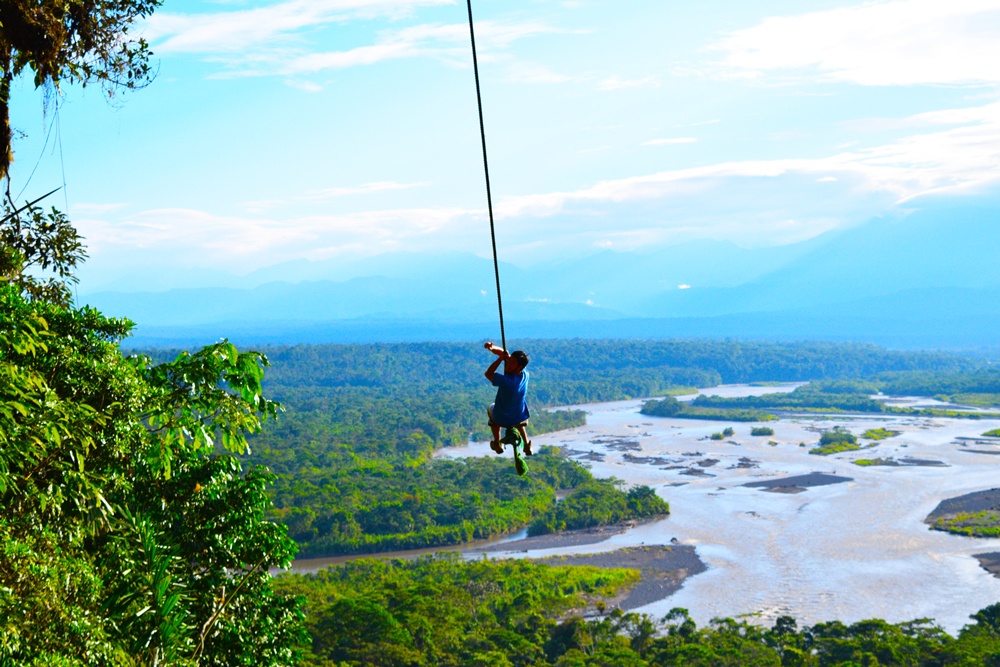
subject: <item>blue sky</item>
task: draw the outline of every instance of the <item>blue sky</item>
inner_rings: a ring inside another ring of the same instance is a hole
[[[985,193],[1000,175],[1000,0],[785,1],[563,0],[474,0],[501,258],[524,266],[611,249],[644,251],[703,237],[753,246],[793,243],[879,215],[902,215],[929,192],[965,197]],[[140,30],[152,44],[159,75],[149,87],[107,101],[99,89],[65,88],[54,106],[21,81],[13,109],[13,125],[25,135],[16,142],[12,189],[16,195],[38,164],[22,199],[68,183],[54,203],[67,207],[91,249],[80,290],[202,284],[281,262],[338,259],[348,262],[385,252],[489,252],[489,239],[465,3],[448,0],[168,1]]]

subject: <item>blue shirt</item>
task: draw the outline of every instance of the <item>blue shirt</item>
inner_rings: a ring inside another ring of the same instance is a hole
[[[492,384],[498,388],[493,409],[493,422],[505,427],[516,425],[529,419],[529,412],[526,402],[526,395],[529,378],[527,370],[523,370],[515,375],[505,375],[501,373],[494,373]]]

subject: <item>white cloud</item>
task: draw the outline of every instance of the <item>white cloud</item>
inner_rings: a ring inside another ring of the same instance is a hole
[[[900,201],[933,191],[972,187],[1000,179],[1000,102],[977,108],[952,110],[917,116],[923,122],[934,119],[941,123],[973,119],[978,122],[955,128],[904,137],[892,144],[837,154],[823,158],[739,161],[604,181],[580,190],[513,197],[502,200],[498,208],[500,215],[506,217],[554,215],[570,207],[588,203],[645,200],[713,191],[738,179],[772,179],[795,174],[807,176],[812,180],[834,178],[859,185],[868,190],[886,193]]]
[[[1000,41],[996,36],[1000,23],[1000,0],[894,0],[887,2],[874,2],[793,16],[768,18],[754,27],[733,32],[712,48],[727,52],[724,64],[737,74],[758,76],[768,71],[806,70],[819,72],[829,80],[881,86],[918,85],[922,84],[977,85],[1000,83]]]
[[[454,4],[455,0],[289,0],[263,7],[230,11],[190,14],[157,12],[148,19],[142,32],[153,45],[157,53],[238,53],[280,43],[286,43],[304,29],[356,18],[371,18],[382,16],[397,18],[410,14],[417,8]]]
[[[701,121],[688,124],[686,127],[696,127],[720,123],[722,119],[708,119],[710,120]],[[681,127],[680,125],[675,127]]]
[[[288,84],[315,93],[321,87],[298,78],[328,70],[337,70],[408,58],[425,57],[438,59],[459,66],[469,66],[469,29],[467,23],[439,24],[420,24],[381,32],[373,43],[335,51],[323,50],[314,44],[316,28],[362,18],[407,16],[421,8],[454,3],[456,0],[290,0],[260,8],[201,14],[158,13],[150,18],[143,32],[156,52],[162,54],[198,54],[224,67],[215,77],[279,75],[289,77]],[[496,60],[496,52],[509,48],[514,41],[544,34],[573,32],[530,21],[477,21],[476,39],[481,61]],[[570,80],[537,66],[514,65],[508,75],[532,82],[549,82]]]
[[[691,289],[691,285],[687,284],[679,284],[677,287],[678,290],[684,290]]]
[[[639,79],[626,79],[615,75],[601,81],[598,86],[598,89],[604,91],[614,91],[624,89],[643,87],[659,87],[660,83],[655,77],[647,77]]]
[[[469,65],[468,24],[459,23],[444,25],[425,24],[383,33],[376,44],[340,51],[312,53],[290,58],[281,58],[265,65],[276,69],[283,74],[302,74],[367,65],[390,60],[418,57],[433,57],[461,66]],[[507,48],[513,41],[543,34],[565,32],[559,29],[533,22],[517,23],[482,21],[476,25],[477,47],[482,61],[488,60],[490,51]],[[242,74],[267,74],[267,68],[257,67],[243,70]]]
[[[80,215],[84,216],[99,215],[108,213],[118,211],[126,207],[125,203],[86,203],[82,202],[72,204],[70,211],[73,216]]]
[[[294,88],[304,91],[304,92],[315,93],[319,92],[323,90],[322,86],[314,82],[290,79],[286,81],[287,85]]]
[[[242,217],[181,208],[148,210],[116,220],[92,218],[77,220],[77,226],[95,254],[113,254],[124,249],[154,252],[158,258],[181,253],[188,263],[219,267],[241,272],[254,267],[292,259],[318,260],[349,253],[367,256],[397,250],[430,249],[440,242],[440,236],[446,234],[461,243],[468,243],[469,230],[468,217],[479,213],[443,207],[435,209],[414,209],[380,210],[341,215],[323,215],[286,218]]]
[[[644,146],[656,146],[665,145],[688,144],[698,142],[697,138],[691,137],[676,137],[674,138],[664,138],[649,140],[641,144]]]
[[[540,64],[522,61],[513,63],[506,70],[505,81],[512,83],[537,84],[549,84],[571,82],[576,78],[560,74]]]
[[[367,183],[352,187],[337,187],[308,191],[303,195],[302,199],[327,199],[347,196],[371,194],[390,191],[403,190],[426,186],[428,182],[410,183],[401,183],[390,181],[380,181]]]
[[[696,238],[718,238],[749,245],[793,242],[879,214],[908,199],[931,192],[960,191],[1000,180],[1000,102],[976,108],[948,110],[918,118],[925,130],[881,146],[841,151],[825,157],[736,161],[601,181],[582,188],[501,198],[496,204],[498,240],[502,254],[525,261],[548,258],[555,252],[587,252],[598,246],[625,250]],[[414,252],[449,249],[478,252],[489,248],[485,210],[480,208],[443,206],[304,216],[287,215],[285,206],[266,216],[229,216],[178,208],[147,211],[132,215],[112,212],[77,221],[93,252],[132,256],[133,249],[200,262],[205,266],[236,266],[240,271],[291,259],[320,259],[349,253],[363,256],[403,249]],[[379,181],[348,187],[343,186],[305,193],[298,201],[317,201],[400,190],[422,184]],[[954,128],[955,121],[969,121]]]

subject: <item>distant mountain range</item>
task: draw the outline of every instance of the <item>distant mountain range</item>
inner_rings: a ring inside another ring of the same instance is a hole
[[[904,347],[997,347],[1000,336],[1000,206],[987,200],[959,205],[953,200],[924,201],[919,209],[893,219],[879,219],[793,245],[747,249],[726,242],[700,241],[644,252],[602,252],[579,260],[522,268],[502,262],[501,277],[508,330],[519,337],[609,337],[723,336],[852,339]],[[362,340],[474,339],[495,336],[496,302],[492,260],[464,254],[421,255],[402,253],[348,261],[298,262],[270,267],[238,279],[244,287],[208,287],[157,292],[105,291],[80,298],[110,315],[125,315],[138,323],[136,345],[189,344],[227,336],[240,341],[280,343]]]

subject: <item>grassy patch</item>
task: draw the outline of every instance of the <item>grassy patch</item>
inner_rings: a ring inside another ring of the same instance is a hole
[[[981,434],[985,437],[1000,437],[1000,429],[994,429]]]
[[[774,435],[774,430],[769,427],[753,427],[751,430],[751,436],[770,436]]]
[[[852,451],[862,449],[857,443],[857,437],[842,427],[838,426],[832,430],[823,433],[820,440],[819,446],[810,450],[809,454],[828,455],[848,451]]]
[[[944,517],[939,519],[934,523],[933,528],[940,530],[957,534],[975,537],[1000,537],[1000,513],[990,510],[985,510],[980,512],[970,513],[960,513],[951,518]]]
[[[882,440],[899,435],[901,432],[886,429],[879,427],[881,428],[868,429],[860,436],[863,438],[877,441]]]
[[[672,397],[697,394],[699,390],[697,387],[691,386],[678,386],[676,387],[670,387],[665,391],[657,393],[660,396],[674,396]]]
[[[678,401],[673,396],[668,396],[660,400],[650,400],[645,402],[640,410],[641,414],[649,416],[739,422],[756,422],[777,420],[775,416],[761,410],[751,409],[706,407]]]
[[[843,452],[860,450],[862,448],[855,443],[844,441],[837,442],[815,447],[809,450],[809,454],[824,455],[829,455]]]
[[[944,397],[945,400],[952,403],[977,407],[990,407],[1000,405],[1000,394],[996,393],[959,393]]]
[[[876,458],[874,459],[857,459],[853,461],[854,464],[860,466],[864,467],[868,466],[891,465],[892,459]]]

